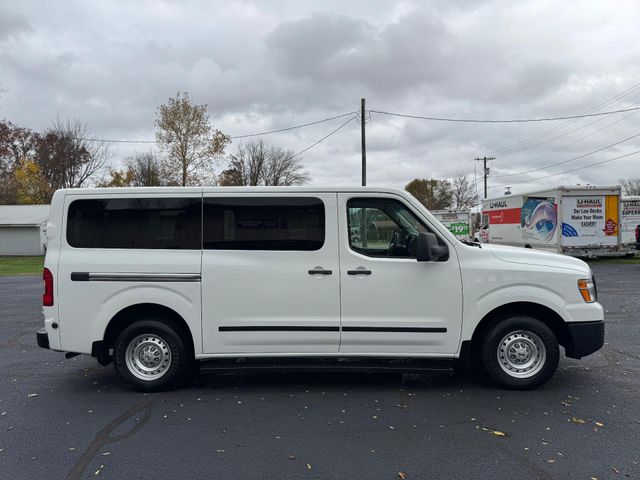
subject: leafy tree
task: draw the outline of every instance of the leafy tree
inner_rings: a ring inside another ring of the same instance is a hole
[[[294,156],[293,152],[269,145],[262,140],[257,140],[239,144],[234,152],[229,157],[227,169],[223,171],[219,179],[219,185],[224,186],[284,186],[299,185],[309,182],[309,175],[304,171],[299,158]]]
[[[42,174],[38,165],[33,161],[24,158],[13,171],[16,193],[16,203],[21,204],[44,204],[49,202],[52,193],[49,185],[46,179]]]
[[[79,122],[64,122],[57,120],[39,139],[34,158],[43,176],[47,179],[52,192],[60,188],[78,188],[84,186],[104,168],[110,156],[107,144],[92,141],[88,139],[90,135],[87,126]]]
[[[452,206],[456,209],[467,209],[475,206],[478,202],[478,197],[475,184],[471,181],[469,177],[463,173],[458,173],[454,178],[451,183],[453,201]]]
[[[453,193],[451,184],[447,180],[429,179],[414,179],[405,186],[405,190],[410,193],[427,208],[431,210],[437,210],[450,208],[453,202]]]
[[[640,195],[640,178],[631,178],[629,179],[620,179],[619,181],[622,187],[623,195],[636,196]]]
[[[99,187],[126,187],[133,186],[134,178],[134,172],[129,168],[124,169],[120,170],[111,168],[109,168],[109,177],[96,185]]]
[[[25,159],[32,159],[39,139],[38,134],[28,129],[19,127],[8,121],[0,121],[0,204],[12,204],[17,202],[16,195],[17,192],[14,174],[15,170],[20,166],[20,162]]]
[[[211,126],[207,112],[207,104],[199,105],[192,103],[188,93],[177,92],[176,97],[170,98],[168,103],[160,106],[157,113],[156,124],[156,137],[164,155],[162,165],[164,175],[169,182],[184,186],[196,184],[202,181],[202,177],[209,171],[214,159],[222,154],[226,145],[231,141],[229,137]]]

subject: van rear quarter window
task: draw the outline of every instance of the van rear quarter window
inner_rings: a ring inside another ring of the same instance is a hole
[[[234,250],[295,250],[310,251],[319,250],[324,245],[325,233],[325,212],[323,203],[319,198],[305,197],[270,197],[204,198],[203,223],[203,245],[205,249]]]
[[[201,198],[114,198],[112,199],[86,199],[74,200],[69,207],[67,221],[67,241],[70,246],[77,248],[165,249],[201,249]]]

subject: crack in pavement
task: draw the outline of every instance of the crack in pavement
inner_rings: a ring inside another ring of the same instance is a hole
[[[136,403],[127,409],[124,413],[117,417],[97,433],[94,439],[85,450],[74,466],[67,475],[67,480],[76,480],[80,479],[85,470],[96,455],[105,445],[121,441],[133,436],[139,432],[147,423],[151,417],[152,412],[154,405],[165,395],[158,395]],[[142,414],[140,420],[136,422],[135,426],[128,431],[117,435],[111,436],[112,433],[121,425],[137,414]]]

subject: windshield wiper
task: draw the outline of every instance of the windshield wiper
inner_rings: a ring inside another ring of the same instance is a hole
[[[466,239],[462,239],[464,240],[459,240],[463,243],[470,246],[475,246],[479,248],[482,248],[481,244],[478,242],[473,242]]]

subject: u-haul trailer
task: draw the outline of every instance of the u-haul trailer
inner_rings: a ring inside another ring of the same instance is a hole
[[[469,210],[435,210],[430,212],[459,240],[470,240],[471,236],[471,215]]]
[[[619,186],[581,186],[569,187],[562,186],[552,189],[483,200],[483,222],[488,225],[487,242],[493,243],[549,250],[580,257],[619,256],[629,253],[630,249],[622,246],[620,230],[621,204],[620,200],[621,194]]]
[[[635,248],[640,249],[640,220],[640,196],[622,196],[621,221],[621,242],[624,248]]]

